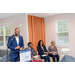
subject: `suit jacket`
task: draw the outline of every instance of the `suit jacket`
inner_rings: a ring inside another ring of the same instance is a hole
[[[41,46],[37,46],[38,54],[38,55],[42,56],[40,55],[44,55],[44,52],[46,52],[48,52],[44,44],[43,47],[44,51],[42,49]]]
[[[19,49],[16,50],[15,48],[18,46],[20,46],[20,47],[24,48],[24,42],[23,42],[23,37],[19,35],[19,45],[17,45],[17,42],[15,38],[14,35],[10,36],[8,40],[7,46],[11,51],[10,51],[10,57],[13,57],[14,58],[18,57],[18,51],[19,51]],[[12,38],[14,39],[11,41]],[[14,37],[14,38],[13,37]]]
[[[37,54],[34,49],[35,48],[31,48],[31,49],[33,56],[37,55]],[[26,48],[24,49],[26,50],[30,48],[28,47]]]

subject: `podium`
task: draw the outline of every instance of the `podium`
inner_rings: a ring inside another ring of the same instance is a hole
[[[20,62],[30,62],[31,60],[31,51],[32,50],[29,49],[20,51],[19,50]]]

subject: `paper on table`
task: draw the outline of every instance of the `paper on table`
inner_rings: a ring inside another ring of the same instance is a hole
[[[41,56],[47,56],[45,54]]]

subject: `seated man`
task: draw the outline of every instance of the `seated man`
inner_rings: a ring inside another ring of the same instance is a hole
[[[24,49],[26,50],[27,49],[31,49],[31,53],[32,57],[36,55],[37,55],[37,54],[34,49],[33,47],[32,49],[32,42],[29,42],[28,45],[28,47]]]

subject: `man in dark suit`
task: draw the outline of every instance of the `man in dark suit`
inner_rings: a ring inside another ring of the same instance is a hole
[[[10,53],[11,62],[16,62],[17,61],[18,63],[19,59],[19,52],[21,49],[22,51],[24,47],[23,38],[23,37],[19,35],[20,33],[20,29],[18,28],[16,28],[14,32],[16,33],[14,34],[13,35],[9,37],[7,47],[11,50]]]

